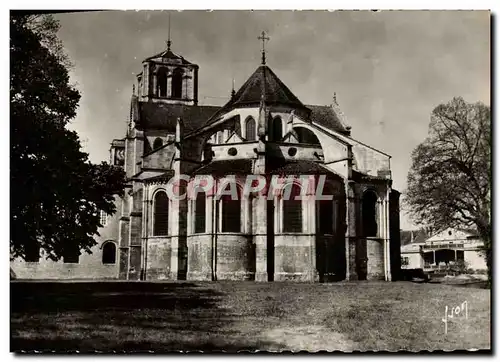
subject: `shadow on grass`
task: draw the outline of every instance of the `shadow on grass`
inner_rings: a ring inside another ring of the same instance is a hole
[[[255,338],[239,338],[237,329],[233,326],[238,317],[229,310],[220,306],[224,293],[209,287],[201,287],[191,283],[28,283],[16,282],[11,284],[11,351],[49,351],[66,353],[71,351],[90,352],[98,351],[105,352],[121,351],[136,352],[201,351],[235,351],[277,348],[283,347],[270,344]]]

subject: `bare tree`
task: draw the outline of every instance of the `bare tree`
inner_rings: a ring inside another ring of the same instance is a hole
[[[485,255],[488,268],[488,273],[491,279],[491,241],[492,237],[491,218],[491,108],[481,103],[467,103],[461,97],[456,97],[446,104],[441,104],[432,111],[428,137],[412,152],[412,165],[408,175],[408,186],[405,201],[415,221],[439,229],[450,227],[474,227],[485,244]]]

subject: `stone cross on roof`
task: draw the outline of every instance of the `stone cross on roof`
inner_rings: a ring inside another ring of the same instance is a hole
[[[269,42],[270,38],[268,36],[267,38],[265,31],[262,31],[261,36],[258,37],[259,40],[262,40],[262,65],[264,65],[266,64],[265,51],[265,41],[268,40]]]

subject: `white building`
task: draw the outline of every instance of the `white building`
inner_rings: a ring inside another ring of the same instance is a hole
[[[484,244],[474,231],[461,229],[449,228],[445,230],[437,233],[422,242],[414,242],[401,246],[402,268],[409,269],[419,268],[428,271],[443,269],[449,265],[460,261],[464,261],[467,268],[476,271],[483,271],[487,269],[485,258],[482,252]]]

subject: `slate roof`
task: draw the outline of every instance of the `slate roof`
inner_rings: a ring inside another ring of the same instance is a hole
[[[230,102],[231,106],[238,107],[238,106],[259,105],[261,100],[263,81],[265,86],[265,100],[266,104],[273,104],[286,105],[298,107],[305,107],[302,103],[278,77],[270,68],[264,65],[260,65],[257,69],[248,79],[236,93]]]
[[[351,134],[345,127],[338,116],[335,112],[332,106],[312,105],[305,106],[310,109],[311,113],[310,117],[311,121],[327,128],[338,132],[347,135]]]
[[[271,174],[293,175],[322,174],[334,174],[334,172],[328,169],[320,164],[316,162],[304,160],[298,160],[300,161],[274,162],[270,161],[266,164],[267,172]]]
[[[169,49],[167,49],[157,54],[149,57],[144,60],[144,61],[148,61],[152,59],[158,58],[162,57],[160,58],[168,59],[180,62],[182,64],[187,64],[185,65],[193,64],[180,56],[174,53]]]
[[[216,121],[218,115],[233,109],[240,107],[259,106],[261,101],[262,92],[264,88],[265,101],[266,105],[276,105],[289,106],[310,111],[292,92],[267,65],[261,65],[256,70],[247,80],[235,94],[228,103],[221,108],[213,117],[207,121],[205,125],[208,125]]]
[[[238,159],[236,160],[223,160],[213,161],[206,165],[194,171],[192,175],[214,175],[221,176],[241,174],[252,174],[252,166],[253,160],[249,159]]]
[[[431,235],[426,230],[422,229],[417,229],[419,230],[402,230],[400,231],[401,245],[411,244],[411,235],[413,232],[413,243],[424,243],[426,239],[428,239]]]
[[[157,129],[166,130],[171,133],[175,132],[176,122],[179,117],[184,121],[185,133],[191,132],[202,126],[206,120],[221,107],[215,106],[191,106],[179,104],[170,104],[147,102],[139,102],[139,111],[140,115],[138,128],[146,129]]]
[[[148,178],[144,180],[146,183],[153,182],[158,182],[162,181],[167,182],[174,176],[174,171],[172,170],[168,170],[162,174]]]

